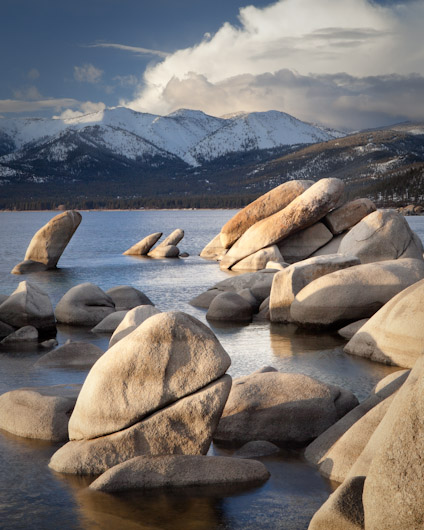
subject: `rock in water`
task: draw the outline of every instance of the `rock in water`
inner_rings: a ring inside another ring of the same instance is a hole
[[[108,315],[91,330],[94,333],[113,333],[120,324],[125,317],[128,311],[126,310],[120,310],[122,311],[117,311]]]
[[[77,370],[89,369],[103,354],[103,351],[97,346],[93,344],[85,342],[70,342],[70,341],[44,355],[33,366],[47,368],[65,368]]]
[[[423,321],[424,317],[424,280],[421,280],[399,293],[388,302],[364,324],[350,340],[344,349],[348,353],[369,358],[374,361],[410,368],[414,366],[417,359],[423,355],[424,333]]]
[[[284,262],[283,256],[282,256],[280,251],[276,245],[271,246],[260,250],[243,259],[233,266],[233,270],[237,271],[242,270],[247,270],[256,271],[260,270],[265,269],[268,262],[271,261],[280,262],[280,263]]]
[[[141,420],[146,416],[200,389],[207,384],[223,375],[230,364],[230,359],[211,330],[195,318],[183,313],[173,312],[155,315],[146,320],[129,335],[117,343],[104,354],[92,368],[85,381],[69,425],[70,440],[77,440],[93,438],[121,430]]]
[[[180,252],[179,251],[178,247],[174,245],[165,245],[161,244],[149,252],[148,256],[154,258],[176,258],[178,257]]]
[[[106,293],[112,300],[115,305],[115,311],[130,310],[141,305],[154,305],[152,301],[141,291],[131,286],[127,285],[120,285],[107,290]]]
[[[40,287],[27,281],[23,281],[19,283],[18,287],[0,306],[0,321],[16,328],[20,328],[26,326],[31,325],[38,329],[47,331],[56,329],[55,320],[53,312],[53,308],[49,297]]]
[[[33,326],[25,326],[13,332],[0,341],[0,344],[27,343],[26,342],[38,342],[38,330]]]
[[[157,308],[151,305],[141,305],[134,308],[127,313],[121,323],[117,327],[114,332],[110,340],[109,344],[109,348],[117,342],[125,337],[133,331],[142,323],[148,318],[161,312]]]
[[[208,319],[222,321],[244,321],[251,322],[253,312],[252,305],[247,300],[238,294],[233,292],[222,292],[211,301],[206,317]]]
[[[70,325],[89,326],[95,326],[107,316],[115,311],[115,306],[113,300],[97,286],[91,283],[85,283],[73,287],[64,295],[58,303],[55,310],[56,321]]]
[[[147,255],[149,251],[160,238],[162,236],[163,232],[158,232],[150,235],[144,238],[140,241],[131,247],[122,254],[126,255]]]
[[[225,224],[221,230],[220,237],[221,242],[224,248],[229,248],[238,239],[243,235],[246,230],[259,221],[283,209],[313,184],[313,181],[301,181],[288,181],[271,190],[248,205],[239,212]]]
[[[200,254],[200,257],[213,260],[220,261],[227,251],[221,243],[220,234],[218,234],[204,247]]]
[[[176,246],[183,239],[184,235],[184,231],[181,229],[176,229],[159,244],[158,246],[166,247],[167,246]]]
[[[344,191],[344,184],[340,179],[328,178],[317,182],[292,201],[288,206],[267,218],[263,219],[250,227],[230,249],[221,261],[221,268],[231,268],[235,263],[261,249],[283,240],[289,236],[314,224],[337,206]]]
[[[40,270],[39,262],[45,265],[45,269],[51,269],[56,267],[57,263],[63,252],[80,223],[82,218],[80,213],[74,210],[70,210],[56,216],[52,219],[34,235],[29,245],[25,255],[25,260],[21,271],[19,263],[11,272],[18,274],[25,272],[29,272],[36,269]],[[32,265],[31,266],[31,262],[36,262]]]

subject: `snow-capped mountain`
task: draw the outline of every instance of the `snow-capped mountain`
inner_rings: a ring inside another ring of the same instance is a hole
[[[8,180],[15,176],[21,179],[47,179],[58,176],[78,178],[89,173],[109,175],[140,171],[142,166],[165,167],[177,163],[181,167],[196,167],[230,153],[247,152],[254,150],[271,149],[289,145],[308,144],[329,140],[336,137],[318,127],[300,121],[284,113],[275,111],[237,114],[223,118],[209,116],[200,111],[182,109],[165,116],[136,112],[126,108],[118,107],[68,119],[0,119],[0,183],[6,184]]]

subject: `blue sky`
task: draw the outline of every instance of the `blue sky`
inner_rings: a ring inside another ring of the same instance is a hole
[[[350,129],[382,125],[410,119],[424,120],[424,40],[423,33],[424,1],[316,0],[292,0],[243,2],[239,0],[157,0],[149,2],[142,0],[2,0],[0,24],[0,69],[0,116],[59,116],[66,118],[111,106],[124,105],[139,111],[166,114],[180,107],[195,108],[216,116],[232,112],[278,109],[302,119]]]

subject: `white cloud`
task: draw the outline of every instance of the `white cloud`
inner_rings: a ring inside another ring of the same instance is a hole
[[[169,54],[165,52],[157,50],[140,47],[136,47],[114,43],[101,43],[85,46],[88,47],[115,48],[120,50],[127,51],[140,55],[152,55],[157,56],[162,58],[166,58]]]
[[[82,82],[87,82],[93,84],[100,82],[103,72],[102,70],[97,68],[91,64],[85,64],[82,66],[74,66],[74,77],[77,81]]]
[[[76,118],[93,113],[104,110],[107,106],[102,102],[96,102],[87,101],[78,104],[80,110],[67,109],[59,115],[53,116],[53,118],[65,120],[65,121],[69,119]]]
[[[240,10],[240,27],[225,23],[214,36],[209,36],[193,47],[177,51],[159,63],[148,67],[132,101],[120,101],[125,105],[136,110],[165,114],[181,107],[198,108],[214,115],[240,110],[264,110],[275,109],[288,112],[300,118],[332,124],[356,127],[368,120],[367,115],[382,121],[411,116],[411,108],[415,105],[422,109],[417,92],[413,92],[410,102],[403,95],[405,90],[422,83],[424,72],[424,35],[421,28],[424,21],[424,3],[419,1],[382,7],[370,0],[281,0],[265,8],[247,7]],[[416,106],[415,118],[423,113]],[[418,74],[415,80],[410,74]]]

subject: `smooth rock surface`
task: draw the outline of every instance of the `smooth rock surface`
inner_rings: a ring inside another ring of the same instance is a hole
[[[348,340],[350,340],[364,325],[370,319],[366,318],[351,323],[338,330],[338,334],[342,337]]]
[[[176,246],[183,239],[184,235],[184,231],[181,229],[175,229],[174,231],[161,242],[159,246],[163,246],[163,247],[171,245],[172,246]]]
[[[243,235],[246,230],[259,221],[266,218],[283,209],[313,184],[313,181],[301,180],[295,180],[286,182],[271,190],[254,201],[241,210],[222,227],[220,235],[221,242],[224,248],[229,248],[238,239]]]
[[[352,227],[355,225],[365,217],[376,210],[375,204],[370,200],[366,198],[360,198],[353,201],[349,202],[327,214],[324,221],[334,235],[339,234]]]
[[[39,230],[34,235],[27,249],[25,256],[25,272],[29,272],[29,262],[38,262],[44,264],[47,269],[55,268],[59,259],[80,223],[82,218],[80,213],[74,210],[70,210],[57,215]],[[18,270],[13,269],[12,272],[19,273]],[[36,269],[36,263],[33,268]]]
[[[260,462],[252,460],[235,459],[230,457],[187,455],[166,455],[153,457],[149,456],[137,457],[121,464],[107,471],[90,485],[90,489],[107,492],[113,492],[137,489],[168,488],[211,485],[216,484],[224,485],[263,482],[269,478],[269,473],[264,465]]]
[[[310,257],[323,256],[323,255],[336,254],[339,252],[339,248],[342,240],[347,232],[343,232],[343,233],[335,236],[325,245],[314,252]]]
[[[109,343],[109,348],[128,335],[147,319],[154,315],[161,313],[157,308],[151,305],[140,305],[127,312],[124,318],[113,333]]]
[[[34,326],[39,330],[54,330],[56,326],[53,312],[53,308],[49,297],[38,285],[25,281],[21,281],[17,288],[0,306],[0,321],[1,321],[13,327],[18,328],[30,325]]]
[[[412,284],[424,278],[424,260],[412,259],[399,259],[359,265],[325,275],[315,280],[302,289],[296,296],[290,307],[290,315],[293,321],[301,325],[328,326],[370,317],[387,302],[397,294]]]
[[[97,475],[114,466],[137,456],[146,455],[183,454],[206,454],[209,447],[231,387],[231,376],[225,375],[200,390],[153,414],[128,428],[109,435],[87,440],[68,442],[53,455],[49,465],[54,470],[65,473]]]
[[[25,274],[35,272],[39,272],[48,270],[48,266],[43,263],[32,260],[24,260],[16,265],[11,272],[13,274]]]
[[[375,361],[408,368],[412,368],[417,360],[424,352],[424,328],[423,324],[424,318],[424,280],[421,280],[399,293],[389,301],[376,313],[369,320],[350,340],[344,349],[348,353],[368,358]]]
[[[125,317],[128,311],[126,310],[123,310],[112,313],[107,316],[94,327],[90,330],[94,333],[113,333]]]
[[[284,257],[284,261],[290,264],[303,260],[311,256],[314,252],[328,243],[333,238],[332,234],[322,222],[318,222],[313,225],[284,239],[278,246],[281,253]]]
[[[255,441],[251,441],[245,444],[239,449],[235,452],[233,456],[239,458],[257,458],[271,455],[276,453],[280,451],[280,448],[274,444],[265,440],[259,440]]]
[[[38,342],[38,330],[33,326],[25,326],[13,332],[0,341],[0,345],[1,344],[23,343],[28,342]]]
[[[112,300],[115,306],[115,311],[130,310],[138,306],[143,305],[154,305],[152,301],[141,291],[131,286],[127,285],[120,285],[107,290],[106,293]]]
[[[91,283],[84,283],[73,287],[61,298],[56,307],[55,314],[57,321],[63,323],[71,325],[88,326],[95,326],[107,316],[115,311],[115,306],[111,298],[97,286]]]
[[[213,288],[195,297],[189,301],[190,305],[201,308],[208,309],[210,304],[215,297],[223,292],[223,291]]]
[[[337,206],[344,191],[344,183],[337,178],[322,179],[314,184],[282,210],[256,223],[245,232],[229,250],[220,263],[221,268],[231,268],[235,263],[261,249],[279,242],[293,234],[314,224],[322,218],[330,211]]]
[[[408,258],[423,259],[423,247],[421,242],[417,236],[413,233],[404,217],[394,210],[377,210],[367,216],[348,232],[340,244],[338,252],[344,254],[355,255],[360,258],[362,264],[367,263],[395,259]]]
[[[158,246],[148,253],[148,256],[154,258],[176,258],[178,257],[180,252],[177,246],[173,245],[160,245]]]
[[[262,301],[269,296],[274,274],[278,271],[269,269],[265,269],[260,271],[242,274],[228,278],[215,284],[213,288],[223,291],[229,291],[238,292],[246,288],[250,289],[252,293],[258,300]]]
[[[246,299],[234,292],[223,292],[212,299],[206,315],[206,319],[222,321],[231,321],[250,322],[252,318],[253,312],[252,306]]]
[[[290,308],[297,294],[307,285],[318,278],[330,273],[360,264],[359,259],[353,256],[343,256],[336,254],[331,255],[321,256],[307,259],[291,265],[275,275],[273,281],[271,291],[269,309],[270,307],[270,318],[272,322],[291,322]]]
[[[256,271],[264,269],[269,261],[285,262],[284,261],[283,257],[277,245],[272,245],[272,246],[259,250],[251,255],[243,259],[237,263],[231,269],[235,271],[251,270]]]
[[[147,255],[151,248],[153,247],[163,234],[162,232],[157,232],[147,236],[134,245],[128,249],[122,254],[126,255]]]
[[[63,345],[49,352],[36,361],[35,366],[46,368],[64,368],[78,370],[88,369],[105,353],[97,346],[87,342],[80,341],[72,342],[68,341]]]
[[[77,398],[81,385],[57,385],[49,387],[22,388],[8,392],[0,396],[0,428],[18,436],[53,441],[53,442],[68,440],[68,422]]]
[[[200,253],[200,257],[213,260],[220,261],[227,251],[221,243],[220,234],[217,234],[202,250]]]
[[[88,374],[80,394],[69,424],[69,435],[71,440],[77,440],[93,438],[124,429],[139,421],[144,417],[169,404],[196,391],[224,374],[231,362],[229,357],[211,330],[192,316],[180,312],[159,313],[146,320],[129,335],[110,348],[96,363]]]
[[[325,384],[302,374],[267,372],[253,374],[235,379],[232,389],[214,437],[218,441],[228,441],[243,443],[254,440],[264,440],[279,444],[306,444],[323,432],[350,410],[358,404],[356,397],[350,392],[335,386]]]

